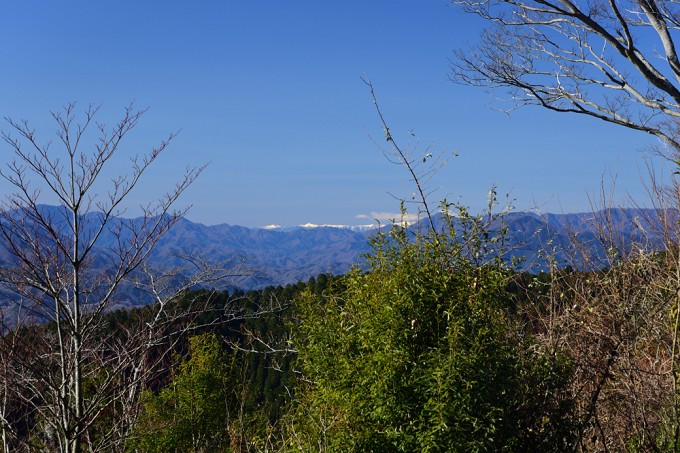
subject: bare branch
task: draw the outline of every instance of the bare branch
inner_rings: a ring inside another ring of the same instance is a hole
[[[677,124],[680,113],[680,64],[672,31],[677,30],[679,13],[676,2],[598,0],[586,3],[567,0],[548,1],[544,0],[453,0],[454,4],[489,21],[490,27],[485,31],[479,44],[456,52],[452,65],[451,79],[459,83],[505,89],[511,94],[509,110],[523,105],[538,105],[557,112],[581,114],[651,134],[669,144],[676,153],[680,152],[680,135]],[[663,55],[657,59],[656,45],[663,47]]]

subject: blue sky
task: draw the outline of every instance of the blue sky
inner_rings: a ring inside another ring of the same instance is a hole
[[[5,2],[0,6],[0,39],[3,44],[0,79],[0,115],[28,119],[47,140],[53,137],[49,113],[70,102],[102,104],[99,121],[112,122],[128,103],[150,108],[122,151],[132,154],[146,151],[171,132],[181,130],[166,154],[130,197],[131,207],[171,188],[186,166],[211,163],[180,201],[193,206],[188,219],[208,224],[226,223],[253,226],[312,223],[358,224],[399,211],[399,202],[392,196],[407,197],[414,191],[405,170],[387,162],[369,137],[383,137],[366,87],[359,78],[365,74],[373,81],[383,111],[395,137],[406,142],[412,130],[424,145],[434,143],[433,153],[459,152],[431,181],[435,199],[446,197],[481,210],[490,186],[496,183],[500,194],[509,193],[518,209],[538,208],[551,212],[573,212],[589,210],[588,196],[598,193],[603,175],[617,174],[617,199],[630,195],[644,203],[645,150],[657,142],[644,135],[591,120],[553,113],[534,107],[515,111],[510,117],[493,109],[493,98],[482,89],[457,85],[447,80],[452,51],[476,41],[482,25],[477,18],[459,13],[444,0],[296,1],[264,0],[252,1],[29,1]],[[9,158],[9,148],[3,145],[4,157]]]

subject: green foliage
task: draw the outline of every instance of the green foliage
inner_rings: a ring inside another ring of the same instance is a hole
[[[413,234],[410,230],[396,227],[374,238],[368,273],[355,270],[346,280],[320,295],[307,290],[296,303],[296,342],[299,348],[298,366],[308,382],[298,393],[298,407],[289,426],[288,448],[306,450],[397,452],[402,451],[560,451],[571,441],[570,402],[563,392],[570,367],[564,359],[541,357],[530,352],[530,337],[511,316],[508,282],[512,275],[497,262],[479,264],[481,245],[459,242],[469,229],[457,235],[451,218],[447,229],[438,234]],[[464,220],[479,228],[481,220],[467,216]]]
[[[271,445],[277,434],[278,421],[286,411],[290,400],[289,389],[294,387],[295,377],[290,369],[291,353],[272,353],[264,344],[285,348],[285,340],[288,336],[285,320],[290,316],[290,301],[306,287],[305,282],[293,285],[270,287],[256,291],[238,291],[217,293],[202,291],[186,293],[188,299],[205,298],[205,310],[194,321],[196,335],[187,341],[179,339],[173,359],[167,367],[175,370],[159,377],[158,381],[148,383],[154,391],[145,393],[144,410],[137,426],[138,439],[131,448],[144,451],[240,451],[245,448],[264,449]],[[308,285],[322,291],[334,277],[322,275]],[[201,441],[205,433],[192,431],[198,425],[215,438],[208,445]],[[142,315],[140,310],[131,311],[133,316]],[[191,439],[197,439],[196,445],[186,443]],[[224,320],[223,313],[233,314]],[[202,421],[202,417],[210,419],[208,424]],[[259,314],[266,309],[266,315]]]
[[[145,405],[138,427],[139,438],[134,448],[147,452],[189,452],[226,450],[229,444],[227,401],[229,385],[229,358],[223,352],[218,338],[211,334],[204,334],[190,338],[190,358],[182,363],[168,386],[164,388],[156,395],[149,393],[145,394]]]

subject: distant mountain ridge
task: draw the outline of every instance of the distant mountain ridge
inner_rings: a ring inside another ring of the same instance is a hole
[[[321,273],[343,274],[349,271],[353,265],[362,265],[362,255],[370,250],[369,239],[377,230],[377,226],[305,225],[284,228],[276,226],[250,228],[225,224],[208,226],[183,218],[178,221],[157,244],[150,258],[151,265],[162,270],[182,265],[179,255],[196,255],[215,263],[241,262],[254,272],[250,275],[239,277],[228,284],[245,289],[261,288],[270,285],[282,285],[308,279]],[[640,241],[647,249],[658,249],[662,244],[663,226],[658,212],[650,209],[612,209],[593,213],[565,214],[539,214],[528,212],[512,212],[491,224],[493,229],[507,228],[505,241],[512,255],[523,260],[520,269],[529,270],[545,269],[547,264],[543,250],[554,250],[559,265],[579,265],[573,259],[573,244],[575,237],[595,258],[603,259],[605,254],[601,239],[604,233],[597,225],[609,224],[616,239],[615,243],[624,248]],[[666,223],[677,224],[678,216],[677,211],[666,211]],[[114,237],[103,235],[98,244],[103,248]],[[0,246],[0,262],[8,263],[8,253]],[[443,226],[444,217],[439,214],[434,220],[439,229]],[[58,213],[61,208],[45,206],[40,208]],[[423,221],[411,228],[425,228]]]
[[[679,217],[677,209],[661,211],[653,209],[631,208],[616,208],[587,213],[563,214],[539,214],[524,212],[507,213],[503,221],[508,230],[506,239],[516,258],[520,257],[524,260],[519,269],[524,270],[547,270],[546,253],[553,253],[557,266],[574,266],[579,268],[584,264],[582,260],[584,253],[590,257],[589,268],[607,266],[607,248],[614,248],[621,256],[625,256],[632,247],[648,250],[660,250],[664,244],[664,236],[673,237]]]
[[[240,279],[239,284],[245,288],[255,288],[271,285],[282,285],[308,279],[320,273],[344,274],[354,265],[362,265],[362,254],[369,252],[369,238],[378,231],[377,226],[305,225],[294,227],[277,227],[249,228],[225,224],[208,226],[182,219],[159,243],[154,254],[156,260],[178,252],[197,253],[207,258],[225,261],[239,256],[253,269],[257,271],[258,276]],[[618,246],[627,247],[636,242],[644,243],[648,249],[658,249],[662,244],[662,228],[658,212],[650,209],[613,209],[592,213],[560,214],[538,214],[530,212],[513,212],[504,216],[492,226],[492,230],[507,227],[506,242],[513,255],[523,259],[522,270],[546,269],[544,250],[555,250],[557,261],[565,265],[578,265],[571,256],[575,239],[588,248],[593,256],[604,258],[602,238],[604,233],[598,225],[609,224]],[[676,222],[678,217],[676,210],[665,213],[669,222]],[[438,214],[434,222],[442,227],[443,216]],[[424,228],[425,223],[421,221],[412,228]]]
[[[333,228],[348,229],[354,231],[367,231],[374,230],[378,228],[378,226],[374,224],[356,225],[323,224],[305,223],[307,224],[303,224],[290,227],[286,227],[274,224],[269,225],[262,227],[257,227],[256,229],[274,230],[283,231],[294,231],[303,228]]]
[[[180,253],[197,254],[211,261],[226,262],[240,259],[253,271],[255,275],[237,279],[237,285],[247,289],[275,285],[282,285],[308,279],[321,273],[341,274],[346,272],[355,264],[361,262],[361,255],[369,250],[368,239],[373,230],[348,228],[337,226],[327,226],[280,228],[250,228],[225,224],[209,226],[182,219],[161,239],[154,250],[152,260],[157,263],[171,256]]]

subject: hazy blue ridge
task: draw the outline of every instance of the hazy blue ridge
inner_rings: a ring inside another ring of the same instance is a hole
[[[231,266],[241,265],[249,270],[246,275],[224,282],[221,288],[232,287],[254,289],[304,281],[321,273],[344,274],[353,266],[362,264],[362,255],[369,251],[369,237],[377,232],[377,228],[312,225],[282,228],[278,227],[253,228],[224,224],[208,226],[181,218],[156,245],[150,258],[149,265],[159,271],[181,270],[188,271],[186,256],[199,256],[206,261]],[[483,219],[489,226],[490,237],[499,236],[501,231],[506,230],[501,253],[508,262],[519,259],[517,269],[535,272],[548,269],[547,253],[551,253],[559,266],[585,267],[606,266],[613,246],[623,257],[632,247],[654,250],[662,247],[664,230],[659,212],[648,209],[613,209],[591,213],[539,215],[531,212],[513,212],[497,218]],[[109,262],[107,250],[114,245],[117,239],[114,233],[121,224],[134,224],[144,220],[116,218],[111,223],[111,227],[99,238],[93,263],[96,269],[104,269]],[[51,217],[55,222],[64,224],[69,221],[63,208],[51,206],[40,206],[41,214]],[[89,213],[82,219],[87,228],[95,228],[102,213]],[[121,305],[136,305],[145,301],[127,290]],[[0,240],[0,264],[11,265],[11,256]],[[677,211],[665,211],[666,225],[676,225],[678,218]],[[440,230],[447,227],[448,221],[443,215],[437,215],[434,219],[435,227]],[[422,221],[411,226],[411,231],[424,230],[430,223]],[[453,217],[452,221],[455,232],[461,232],[461,220]],[[499,251],[499,245],[489,248],[489,259]],[[590,257],[590,261],[583,260],[584,253]],[[13,215],[22,216],[22,211],[16,211]]]

